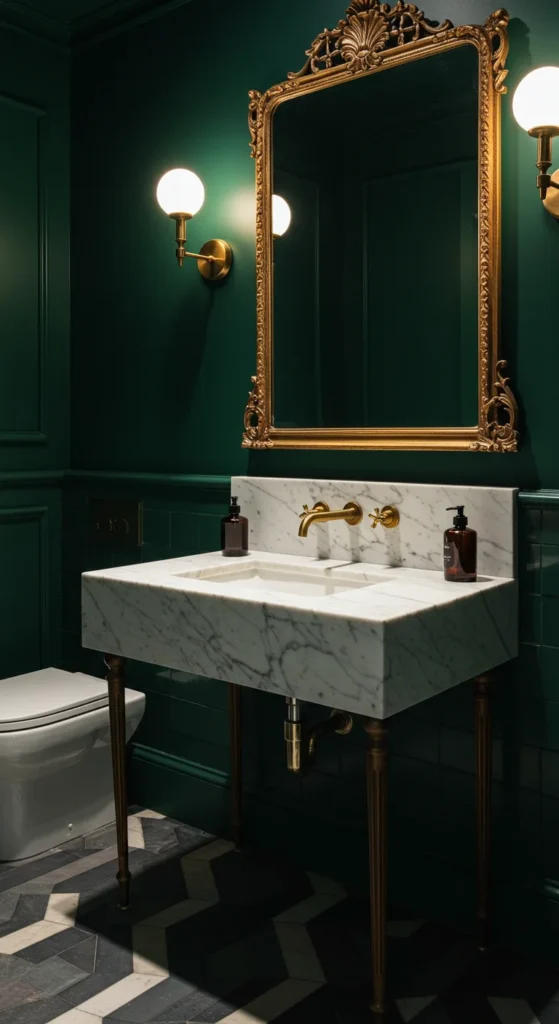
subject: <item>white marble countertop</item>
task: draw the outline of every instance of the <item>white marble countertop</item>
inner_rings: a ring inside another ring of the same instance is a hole
[[[476,583],[448,583],[440,571],[258,551],[239,559],[224,558],[221,551],[83,574],[83,646],[380,718],[386,717],[513,658],[517,652],[517,583],[512,578],[480,577]],[[339,585],[371,581],[368,585],[329,594],[289,594],[263,588],[256,591],[238,583],[204,579],[204,572],[248,569],[256,563],[288,567],[291,573],[326,578]]]

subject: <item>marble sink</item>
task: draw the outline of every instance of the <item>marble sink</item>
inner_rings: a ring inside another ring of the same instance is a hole
[[[83,574],[83,643],[86,647],[379,718],[386,717],[515,657],[517,640],[517,588],[514,580],[483,576],[477,583],[459,584],[445,582],[440,571],[347,562],[258,551],[234,563],[217,552]]]

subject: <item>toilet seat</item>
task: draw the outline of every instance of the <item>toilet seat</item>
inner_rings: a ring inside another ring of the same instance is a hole
[[[30,673],[0,680],[0,733],[30,729],[69,719],[108,705],[108,695],[106,680],[79,673],[72,673],[54,668],[47,668]]]

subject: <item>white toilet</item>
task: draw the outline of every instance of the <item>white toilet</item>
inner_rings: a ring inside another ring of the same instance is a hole
[[[21,859],[34,855],[110,823],[115,817],[113,797],[107,684],[105,680],[82,674],[49,668],[0,681],[0,861]],[[128,741],[139,725],[145,709],[145,695],[126,688],[126,737]]]

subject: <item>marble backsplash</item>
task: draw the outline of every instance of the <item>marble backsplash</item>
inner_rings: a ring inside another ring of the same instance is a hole
[[[248,517],[250,527],[249,542],[252,550],[356,561],[420,569],[443,570],[443,532],[452,523],[453,512],[446,511],[448,507],[463,504],[471,527],[478,532],[478,575],[516,577],[516,489],[313,479],[249,477],[233,477],[231,485],[233,494],[238,494],[242,513]],[[332,508],[341,508],[350,500],[357,501],[363,508],[364,518],[359,526],[348,526],[345,522],[311,525],[307,539],[298,537],[299,517],[305,503],[311,508],[320,499]],[[388,503],[397,506],[401,516],[399,527],[389,530],[379,525],[375,530],[367,514]]]

